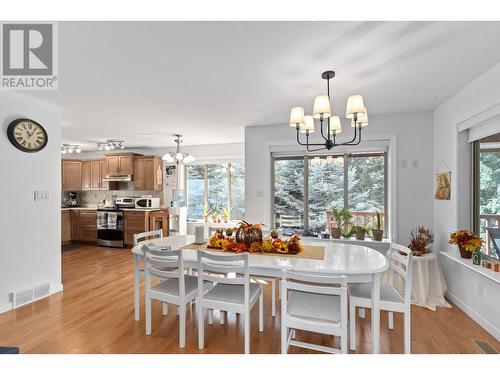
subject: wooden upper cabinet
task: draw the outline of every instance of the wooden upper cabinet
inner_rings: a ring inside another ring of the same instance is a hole
[[[133,155],[121,155],[123,156],[118,156],[119,160],[119,173],[125,175],[133,175],[134,173],[134,159]]]
[[[119,173],[119,160],[118,156],[107,156],[106,161],[107,159],[107,166],[108,174],[113,175],[118,175]]]
[[[161,191],[163,183],[162,162],[159,157],[144,157],[140,158],[136,158],[134,162],[134,190]]]
[[[134,159],[136,155],[141,156],[140,154],[130,153],[126,153],[124,154],[112,154],[106,155],[107,165],[109,175],[134,175]]]
[[[134,161],[134,190],[145,190],[144,171],[144,159],[140,158],[136,158]]]
[[[78,160],[62,160],[62,191],[80,191],[82,188],[82,162]]]
[[[109,182],[103,181],[104,179],[108,173],[107,165],[107,161],[105,160],[99,160],[100,166],[100,190],[109,190]]]
[[[91,190],[91,161],[83,161],[81,167],[81,190]]]
[[[100,190],[101,184],[101,180],[100,161],[98,160],[93,160],[90,162],[91,174],[91,190]]]

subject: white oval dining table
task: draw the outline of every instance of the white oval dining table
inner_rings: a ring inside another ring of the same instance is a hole
[[[298,271],[337,274],[346,276],[348,283],[371,283],[372,305],[372,352],[378,355],[380,347],[380,275],[389,268],[386,259],[380,252],[364,246],[336,243],[327,241],[319,243],[315,241],[310,244],[325,247],[324,260],[298,258],[288,256],[249,254],[249,262],[250,274],[280,278],[284,269]],[[173,250],[194,242],[194,235],[180,235],[145,241],[131,249],[134,256],[134,297],[135,319],[139,321],[139,281],[140,263],[143,258],[142,245],[150,243],[159,246],[170,246]],[[197,250],[183,249],[184,263],[186,267],[196,269],[197,265]],[[303,244],[308,244],[307,239],[303,239]]]

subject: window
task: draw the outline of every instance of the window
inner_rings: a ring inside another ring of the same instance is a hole
[[[500,134],[496,134],[479,140],[473,143],[473,150],[474,182],[473,186],[474,198],[474,213],[473,217],[474,231],[480,234],[485,241],[485,248],[482,250],[491,256],[496,256],[495,251],[490,239],[488,238],[486,228],[489,227],[498,228],[500,225]]]
[[[353,214],[353,222],[360,225],[367,225],[371,224],[377,210],[384,216],[386,204],[386,152],[364,153],[315,156],[285,157],[273,157],[274,225],[279,228],[287,228],[318,233],[325,230],[326,218],[326,212],[333,207],[347,207]]]
[[[225,163],[223,164],[214,164],[186,165],[186,171],[187,201],[188,211],[187,215],[189,220],[198,220],[203,219],[205,207],[206,206],[211,210],[216,210],[219,215],[223,215],[223,209],[230,209],[230,218],[236,220],[244,218],[244,196],[245,178],[244,165],[241,163]]]

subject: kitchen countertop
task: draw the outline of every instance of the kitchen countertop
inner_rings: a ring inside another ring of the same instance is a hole
[[[123,211],[142,212],[150,212],[159,211],[162,209],[158,208],[124,208]],[[97,207],[62,207],[61,209],[62,211],[81,210],[97,210]]]

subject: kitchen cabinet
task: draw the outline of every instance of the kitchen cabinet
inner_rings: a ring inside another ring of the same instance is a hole
[[[142,158],[135,158],[134,163],[134,190],[139,190],[137,191],[145,190],[144,171],[144,159]]]
[[[80,191],[82,186],[82,162],[79,160],[62,160],[62,191]]]
[[[81,176],[82,174],[81,181],[81,190],[91,190],[91,161],[83,161],[82,164],[82,169]]]
[[[99,160],[100,168],[100,190],[110,190],[110,183],[103,180],[105,179],[107,174],[108,174],[107,163],[105,159],[103,160]]]
[[[149,226],[148,231],[152,231],[162,229],[163,235],[165,237],[169,236],[169,217],[168,212],[161,210],[163,211],[159,211],[151,212],[149,215]]]
[[[157,157],[141,157],[135,159],[134,164],[134,190],[160,191],[162,190],[163,180],[162,163],[161,158]]]
[[[80,220],[79,222],[80,215],[80,211],[75,210],[71,210],[70,213],[70,218],[71,236],[71,240],[74,241],[80,241]]]
[[[71,240],[71,212],[67,210],[61,212],[61,242],[64,243],[69,243]]]
[[[108,174],[113,175],[134,175],[134,157],[139,154],[129,153],[124,154],[112,154],[106,155]]]
[[[79,217],[80,241],[93,242],[97,241],[97,210],[81,210]]]
[[[101,186],[101,180],[100,161],[98,160],[93,160],[89,162],[91,163],[90,164],[91,190],[100,190]]]
[[[142,212],[124,211],[124,241],[125,245],[133,245],[133,235],[139,233],[147,231],[149,227],[149,222],[148,224],[149,216],[149,212],[140,211]]]

